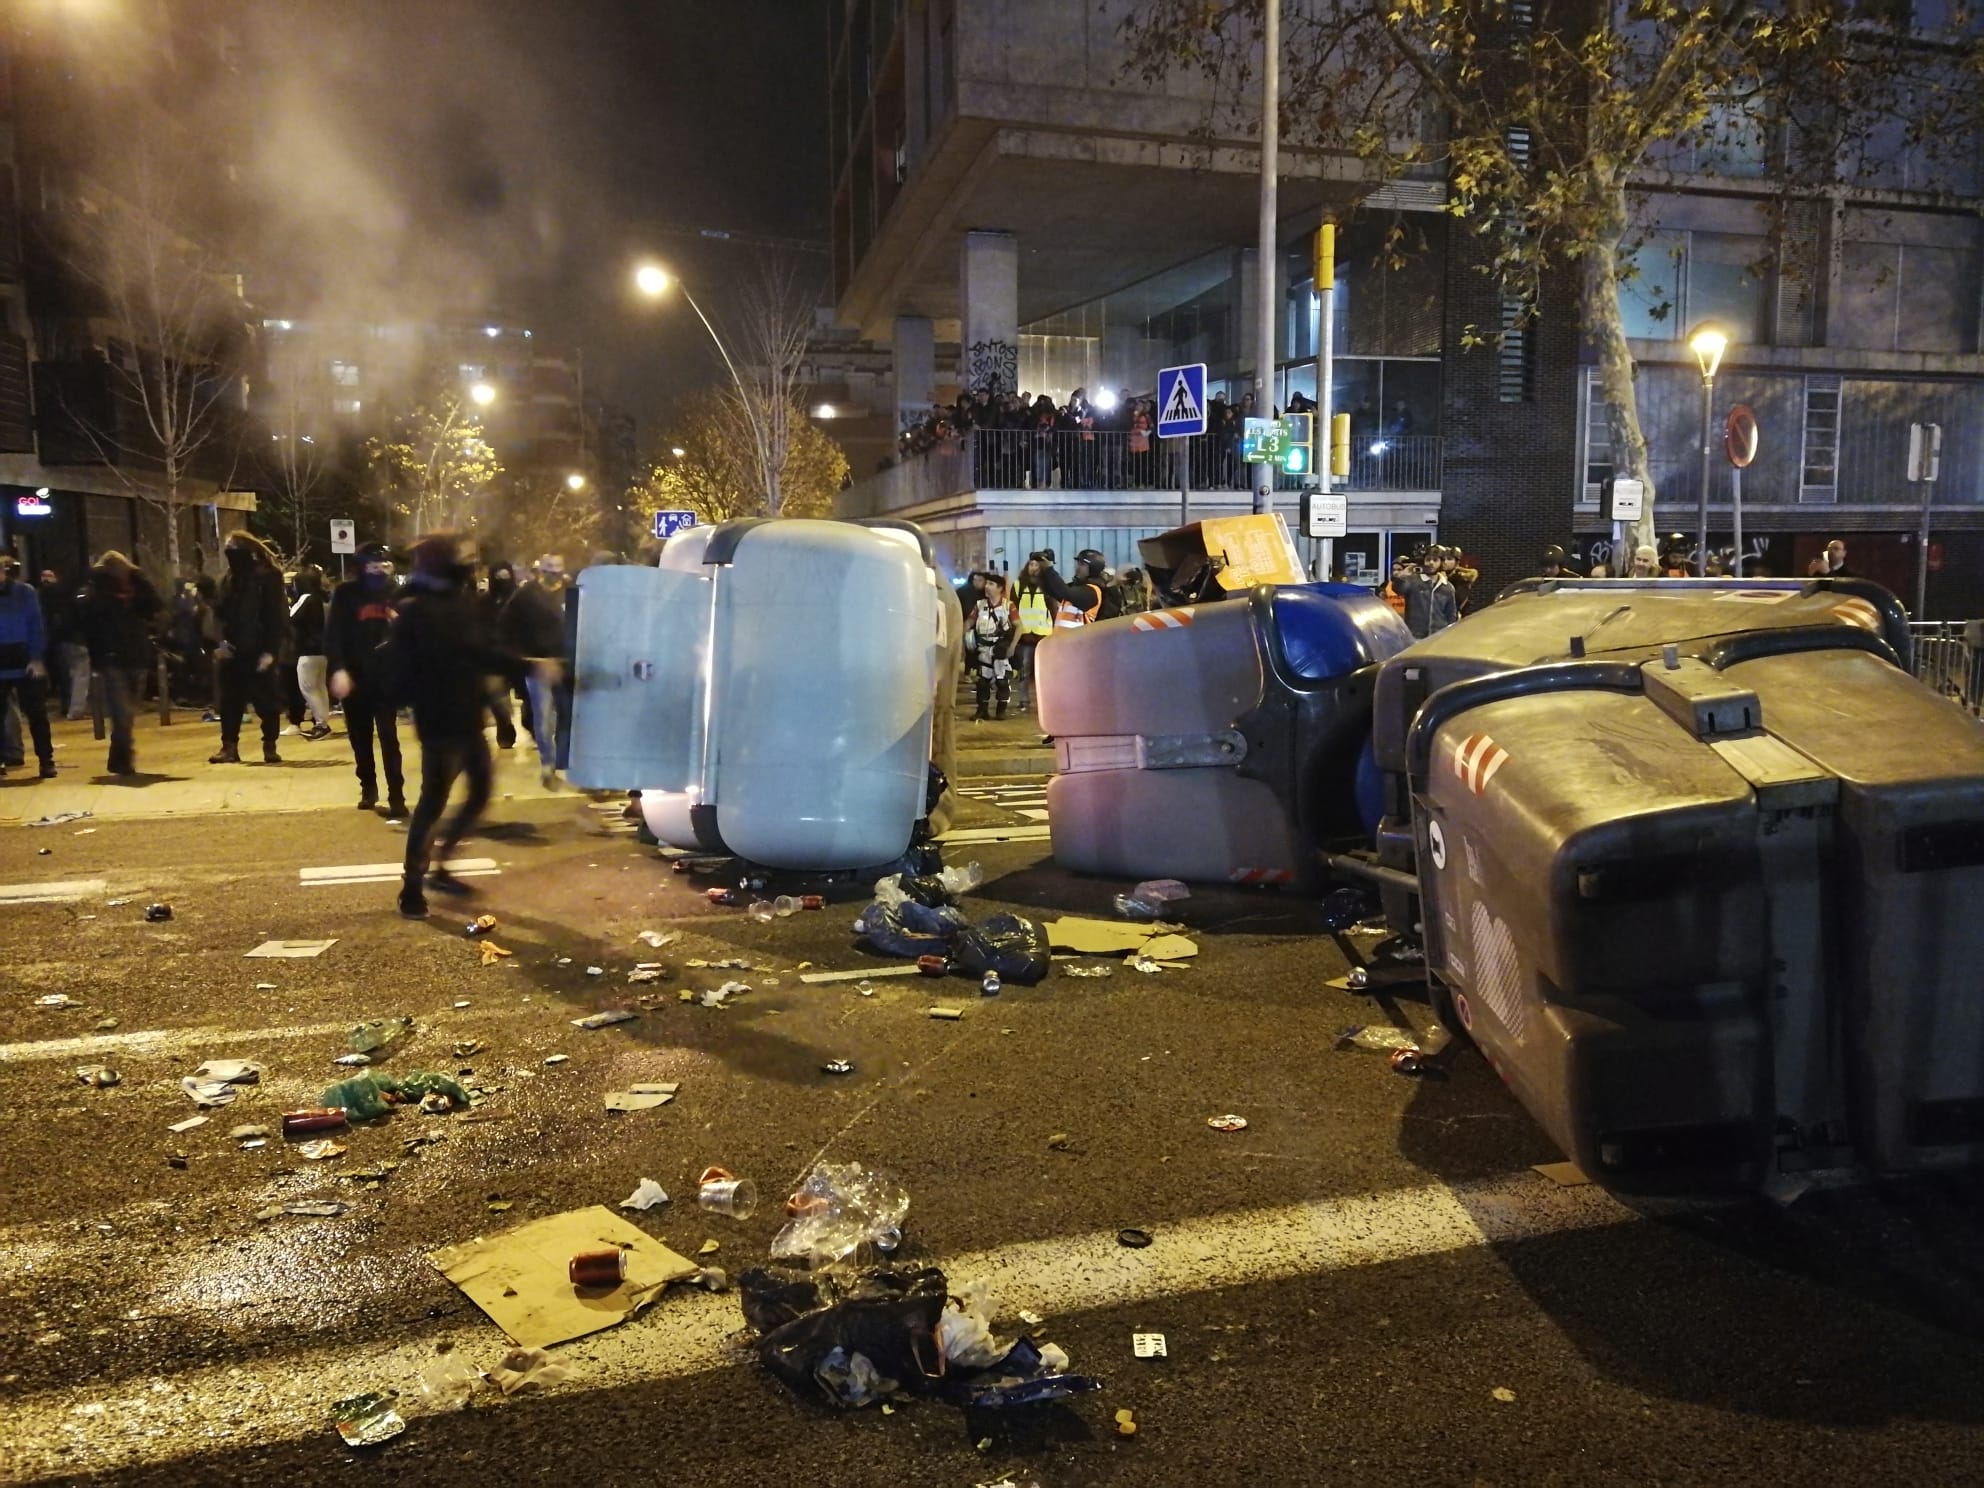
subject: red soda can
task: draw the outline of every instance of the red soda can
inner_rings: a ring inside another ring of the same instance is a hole
[[[706,897],[710,903],[720,905],[734,905],[740,902],[737,890],[730,888],[722,888],[714,887],[706,890]]]
[[[348,1120],[345,1110],[335,1107],[301,1109],[285,1113],[281,1118],[284,1135],[289,1135],[339,1129],[347,1126]]]
[[[805,895],[800,898],[801,909],[805,911],[813,911],[824,910],[826,901],[822,895]]]
[[[941,977],[948,974],[949,964],[944,957],[937,955],[926,955],[917,958],[917,969],[923,975],[933,977]]]
[[[574,1287],[590,1289],[607,1288],[618,1286],[625,1276],[625,1252],[616,1248],[578,1253],[571,1257],[568,1267],[569,1278]]]

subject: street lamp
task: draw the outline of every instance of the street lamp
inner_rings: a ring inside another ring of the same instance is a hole
[[[686,451],[684,447],[674,445],[671,449],[672,456],[677,459],[683,459],[686,455]]]
[[[489,407],[495,400],[497,395],[494,387],[490,383],[478,381],[468,388],[469,398],[479,407]]]
[[[837,410],[834,404],[823,402],[815,407],[812,414],[816,418],[822,420],[833,420],[837,415]]]
[[[568,490],[576,493],[584,488],[586,484],[586,477],[581,473],[575,471],[568,474],[565,478],[565,484]]]
[[[773,451],[767,440],[751,396],[728,349],[712,323],[691,294],[686,284],[657,263],[649,262],[638,266],[634,275],[635,287],[648,299],[659,299],[672,287],[679,288],[716,346],[732,378],[759,452],[761,471],[766,482],[768,505],[775,514],[779,508],[779,472],[774,468]]]
[[[1713,387],[1715,376],[1729,343],[1728,335],[1713,323],[1703,323],[1690,334],[1688,345],[1695,357],[1702,377],[1701,474],[1698,508],[1697,574],[1705,577],[1708,549],[1708,513],[1712,458]]]

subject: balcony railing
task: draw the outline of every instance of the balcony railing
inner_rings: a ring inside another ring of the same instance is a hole
[[[975,430],[947,441],[969,456],[970,484],[977,489],[1176,490],[1179,485],[1176,442],[1120,431]],[[1441,488],[1443,441],[1440,437],[1407,435],[1388,439],[1370,439],[1352,451],[1349,476],[1333,480],[1334,488],[1353,491],[1432,491]],[[1192,489],[1211,491],[1252,489],[1253,471],[1240,460],[1239,443],[1206,436],[1185,441]],[[1277,489],[1300,490],[1303,476],[1277,472]]]
[[[35,447],[32,408],[30,361],[25,341],[19,337],[0,332],[0,453],[32,453]]]

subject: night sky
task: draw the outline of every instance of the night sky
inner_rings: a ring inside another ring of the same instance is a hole
[[[358,318],[503,315],[532,325],[546,342],[583,345],[589,386],[628,409],[650,430],[668,398],[722,374],[707,338],[684,304],[638,304],[626,291],[631,262],[650,251],[683,275],[712,316],[721,318],[729,283],[750,269],[745,250],[694,238],[696,229],[714,228],[817,241],[826,237],[825,0],[363,0],[336,5],[274,0],[249,9],[253,128],[244,178],[264,222],[265,300],[292,314]],[[824,257],[800,260],[825,279]],[[214,106],[239,111],[234,95]]]

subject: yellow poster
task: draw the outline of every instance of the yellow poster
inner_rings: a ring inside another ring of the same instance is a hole
[[[1224,590],[1237,591],[1263,584],[1299,584],[1307,581],[1284,519],[1278,514],[1252,514],[1243,516],[1208,518],[1202,520],[1202,539],[1208,555],[1224,559],[1217,576]]]

